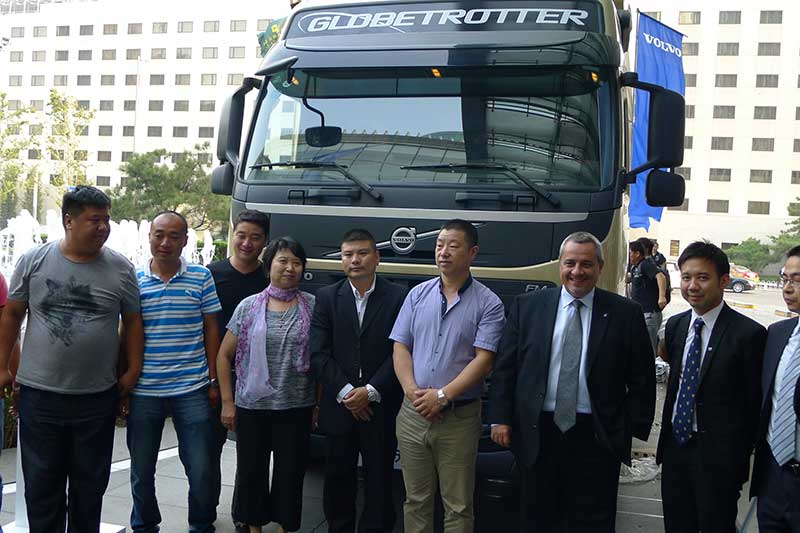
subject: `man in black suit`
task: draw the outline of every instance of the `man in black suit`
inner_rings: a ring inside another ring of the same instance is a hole
[[[662,464],[662,497],[666,532],[733,533],[736,529],[737,504],[742,485],[748,479],[750,455],[753,449],[760,402],[760,379],[766,330],[756,322],[734,311],[723,302],[723,292],[729,281],[730,266],[726,254],[715,245],[698,241],[689,245],[677,259],[681,274],[681,293],[692,309],[671,317],[665,328],[665,353],[671,367],[657,452],[657,462]]]
[[[655,381],[654,358],[640,305],[596,287],[603,265],[602,248],[596,237],[583,231],[569,235],[561,245],[559,264],[562,287],[519,295],[512,304],[491,380],[489,412],[493,440],[501,446],[511,447],[522,473],[524,530],[540,532],[574,532],[601,533],[614,531],[620,463],[630,464],[631,436],[646,440],[651,428],[655,407]]]
[[[772,324],[769,328],[764,356],[762,379],[761,413],[750,496],[758,496],[758,522],[760,533],[800,532],[800,468],[797,445],[798,434],[797,423],[800,410],[800,330],[797,317]],[[794,312],[800,312],[800,245],[789,250],[782,273],[783,297],[788,309]]]
[[[375,274],[380,258],[373,236],[367,230],[355,229],[345,233],[341,246],[343,270],[348,278],[316,291],[316,304],[311,327],[311,363],[323,390],[318,423],[320,432],[328,436],[323,501],[324,511],[331,533],[356,531],[357,459],[361,453],[365,483],[365,502],[358,526],[358,532],[391,532],[395,517],[392,495],[392,472],[396,448],[395,421],[403,395],[394,373],[392,357],[393,345],[389,335],[407,292],[403,287],[380,278]]]

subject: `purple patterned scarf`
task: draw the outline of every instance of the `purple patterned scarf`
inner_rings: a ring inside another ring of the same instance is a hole
[[[312,310],[311,302],[297,287],[290,289],[280,289],[270,284],[265,290],[258,294],[248,314],[244,317],[239,333],[235,358],[235,364],[237,380],[236,395],[243,403],[250,404],[272,395],[276,392],[270,381],[269,372],[266,356],[267,312],[268,301],[271,297],[287,303],[297,297],[300,324],[298,337],[296,342],[297,350],[292,356],[294,369],[302,373],[307,373],[310,368],[309,345],[309,335]],[[244,367],[246,354],[247,369]]]

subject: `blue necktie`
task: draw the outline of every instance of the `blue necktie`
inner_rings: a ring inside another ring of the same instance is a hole
[[[800,349],[796,349],[789,355],[789,361],[784,371],[780,387],[776,392],[776,399],[769,426],[767,441],[778,464],[782,466],[794,458],[795,450],[796,416],[794,410],[793,400],[796,383],[800,374]]]
[[[681,446],[685,445],[690,439],[693,428],[693,416],[697,389],[699,382],[701,359],[701,350],[702,344],[701,331],[704,324],[703,319],[698,317],[693,324],[694,334],[687,356],[680,383],[680,387],[675,414],[673,421],[673,434],[677,442]]]

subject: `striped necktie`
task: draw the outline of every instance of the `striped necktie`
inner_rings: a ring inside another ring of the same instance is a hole
[[[577,409],[578,386],[583,339],[582,338],[583,331],[580,313],[583,303],[576,299],[569,306],[567,321],[564,331],[564,337],[562,347],[562,355],[556,394],[556,403],[554,413],[554,422],[561,432],[565,433],[575,425]]]
[[[693,324],[694,334],[687,356],[680,382],[680,387],[672,431],[677,442],[681,447],[690,440],[693,429],[693,424],[696,393],[699,383],[702,341],[701,333],[704,322],[699,316]]]
[[[800,373],[800,343],[792,353],[788,354],[790,358],[788,363],[785,367],[770,421],[767,440],[777,463],[782,466],[794,458],[795,446],[796,415],[794,411],[793,400],[796,382]]]

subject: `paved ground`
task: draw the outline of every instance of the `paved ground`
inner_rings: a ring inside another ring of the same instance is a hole
[[[157,489],[163,519],[162,531],[166,533],[186,532],[187,486],[186,479],[174,448],[177,442],[172,426],[167,424],[162,443],[163,457],[158,464]],[[617,531],[621,533],[638,532],[657,533],[663,530],[659,480],[621,485],[619,493]],[[114,452],[114,464],[110,484],[104,500],[103,519],[107,522],[124,525],[128,523],[131,503],[127,449],[125,445],[125,429],[120,427],[117,431]],[[740,311],[765,325],[785,318],[775,314],[775,310],[785,310],[779,291],[765,289],[741,294],[726,293],[726,300],[731,304],[740,304],[748,307],[735,307]],[[302,532],[327,531],[322,510],[322,464],[313,464],[306,475]],[[233,442],[229,442],[223,453],[223,487],[216,530],[221,533],[234,533],[229,513],[231,502],[235,468],[235,450]],[[5,483],[0,524],[6,524],[14,520],[15,450],[5,450],[0,458],[0,472]],[[510,510],[497,507],[493,509],[485,508],[479,512],[479,531],[507,531],[497,524]],[[648,442],[634,441],[634,447],[641,454],[653,453],[660,428],[657,423]],[[666,314],[670,315],[688,308],[676,290]],[[400,513],[402,483],[398,477],[395,481],[396,505]],[[660,384],[658,394],[657,421],[663,404],[664,387]],[[740,521],[745,517],[749,504],[744,497],[740,501]],[[746,531],[750,533],[758,531],[754,523]],[[276,529],[271,526],[264,529],[265,533],[272,533]],[[395,531],[401,532],[402,528],[399,524]]]

